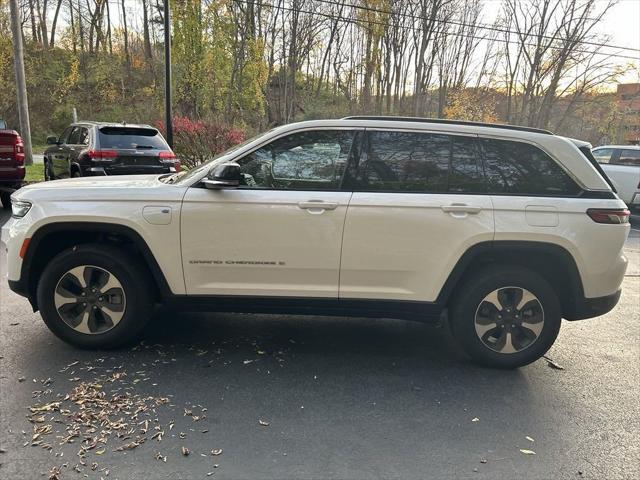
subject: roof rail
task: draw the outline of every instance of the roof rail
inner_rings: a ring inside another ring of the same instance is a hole
[[[524,131],[543,134],[553,135],[552,131],[530,127],[519,126],[468,121],[445,119],[437,119],[417,117],[391,116],[348,116],[340,119],[343,120],[369,120],[392,121],[430,123],[438,124],[461,125],[484,127],[505,129],[509,130]]]

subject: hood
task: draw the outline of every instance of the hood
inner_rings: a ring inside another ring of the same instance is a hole
[[[85,177],[57,180],[32,184],[20,189],[13,194],[14,198],[28,201],[65,202],[70,201],[74,202],[91,201],[107,202],[152,201],[169,201],[180,200],[184,194],[185,187],[159,182],[159,175],[122,175],[113,176]]]
[[[113,188],[152,188],[165,185],[158,180],[159,175],[122,175],[120,176],[98,176],[84,177],[65,179],[37,183],[26,186],[23,190],[44,189],[62,189],[85,188],[102,188],[106,187]]]

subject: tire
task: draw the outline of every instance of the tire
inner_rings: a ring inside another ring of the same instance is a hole
[[[71,248],[57,255],[46,267],[38,283],[37,294],[38,305],[44,322],[53,333],[65,342],[80,348],[114,348],[125,344],[136,338],[149,319],[154,302],[152,280],[145,267],[134,257],[114,247],[94,244],[88,244]],[[96,286],[98,291],[93,294],[89,287]]]
[[[53,170],[52,170],[50,162],[46,161],[44,163],[44,181],[49,181],[54,180]]]
[[[11,208],[11,205],[10,194],[6,192],[2,192],[1,194],[0,192],[0,200],[2,204],[2,207],[7,210]]]
[[[458,288],[451,307],[450,327],[453,335],[461,347],[475,362],[488,367],[507,369],[517,368],[533,362],[543,356],[553,344],[559,332],[561,321],[561,306],[556,294],[549,283],[537,273],[522,267],[498,266],[480,271],[468,279]]]
[[[71,171],[71,178],[77,178],[81,177],[81,176],[80,172],[78,168],[73,168],[72,166]]]

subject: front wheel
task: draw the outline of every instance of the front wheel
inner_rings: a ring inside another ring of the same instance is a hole
[[[1,192],[0,195],[0,202],[2,203],[2,207],[7,210],[11,208],[11,205],[10,194],[6,192]]]
[[[530,363],[541,357],[551,346],[558,335],[561,322],[561,308],[557,296],[548,282],[535,272],[521,267],[499,266],[478,272],[460,287],[451,307],[451,327],[453,335],[464,350],[476,363],[497,368],[516,368]]]
[[[131,341],[141,330],[148,320],[153,306],[152,285],[144,267],[137,259],[114,247],[88,244],[71,248],[54,257],[44,271],[39,281],[37,293],[38,304],[43,320],[51,331],[65,342],[81,348],[113,348]]]

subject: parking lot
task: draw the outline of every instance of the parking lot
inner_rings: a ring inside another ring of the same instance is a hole
[[[32,478],[186,478],[358,479],[363,478],[559,478],[628,479],[640,477],[640,321],[640,225],[635,224],[625,249],[630,262],[621,302],[611,313],[596,319],[563,324],[558,340],[545,359],[517,371],[498,371],[475,367],[457,350],[446,328],[394,320],[227,314],[182,314],[159,310],[139,345],[115,351],[82,351],[67,346],[51,334],[26,300],[10,292],[5,281],[6,259],[2,251],[0,293],[0,478]],[[97,428],[91,430],[83,411],[95,414]]]

